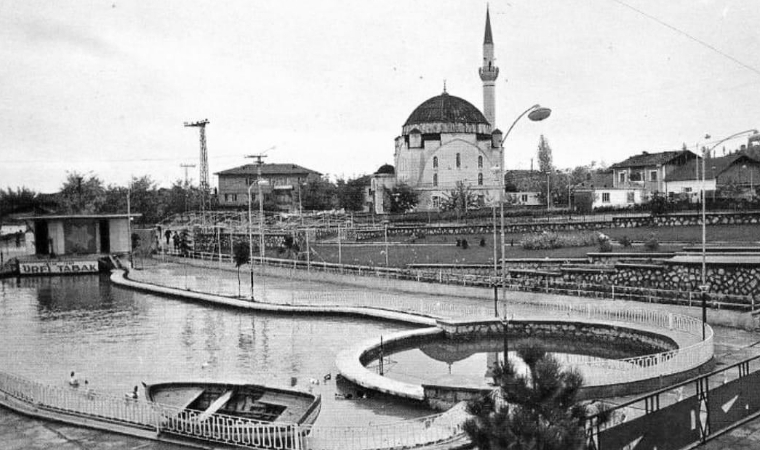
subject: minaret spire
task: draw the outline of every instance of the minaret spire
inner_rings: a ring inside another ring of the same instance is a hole
[[[486,25],[485,29],[484,44],[493,44],[492,31],[491,31],[489,7],[487,5]]]
[[[495,119],[495,81],[498,77],[499,71],[494,62],[494,47],[490,19],[490,12],[487,6],[485,30],[483,49],[483,65],[479,70],[479,74],[483,84],[483,111],[486,118],[494,129],[496,128]]]

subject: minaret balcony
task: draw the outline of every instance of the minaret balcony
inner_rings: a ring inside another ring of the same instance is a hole
[[[495,66],[489,67],[481,67],[479,70],[479,74],[482,81],[494,81],[497,79],[499,72],[499,68]]]

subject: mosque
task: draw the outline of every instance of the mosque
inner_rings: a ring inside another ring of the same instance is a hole
[[[478,72],[483,84],[483,112],[466,100],[447,93],[445,86],[442,94],[428,99],[414,109],[402,127],[402,134],[395,139],[395,177],[381,174],[372,178],[370,190],[374,195],[376,212],[382,213],[382,193],[397,183],[404,183],[414,189],[419,195],[418,211],[438,210],[442,200],[461,182],[468,186],[482,204],[493,202],[499,197],[498,175],[494,170],[500,163],[502,134],[495,126],[495,82],[499,74],[499,69],[494,63],[494,48],[489,13],[487,9],[483,47],[483,63]]]

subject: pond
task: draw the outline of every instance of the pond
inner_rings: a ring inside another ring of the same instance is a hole
[[[331,316],[280,315],[208,306],[133,291],[113,286],[106,275],[85,275],[81,276],[8,279],[0,280],[0,357],[4,371],[47,384],[65,386],[70,371],[76,371],[80,381],[87,379],[93,390],[121,396],[142,382],[197,379],[206,380],[233,379],[300,388],[323,394],[323,409],[317,424],[340,425],[359,425],[385,422],[431,414],[427,409],[380,396],[356,401],[340,400],[334,395],[352,387],[336,384],[335,358],[338,352],[359,340],[411,329],[401,324]],[[332,374],[330,381],[324,380],[326,374]]]

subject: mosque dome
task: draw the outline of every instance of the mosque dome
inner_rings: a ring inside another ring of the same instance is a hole
[[[408,135],[413,129],[417,129],[422,133],[461,132],[482,133],[490,133],[491,126],[482,112],[466,100],[444,92],[440,95],[430,98],[418,106],[411,114],[404,124],[402,135]]]

